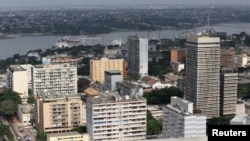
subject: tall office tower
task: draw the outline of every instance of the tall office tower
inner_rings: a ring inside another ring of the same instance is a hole
[[[49,65],[44,65],[34,66],[34,68],[32,70],[32,82],[33,88],[32,90],[34,95],[36,96],[36,93],[46,91],[51,91],[55,92],[60,93],[77,94],[77,68],[68,64],[55,64],[57,65],[47,64]]]
[[[163,127],[162,131],[164,138],[169,138],[190,137],[199,137],[206,136],[206,116],[202,116],[198,111],[195,114],[193,111],[193,103],[184,99],[182,99],[178,97],[171,97],[171,104],[163,107],[163,116],[162,127]]]
[[[126,66],[123,59],[116,59],[100,58],[102,59],[94,60],[90,60],[90,77],[91,81],[98,81],[104,84],[105,76],[104,72],[106,71],[113,70],[117,70],[121,71],[122,75],[125,75],[122,77],[126,78],[128,76],[124,76],[126,75],[126,69],[123,67],[127,67]]]
[[[183,63],[185,62],[186,54],[186,49],[178,48],[170,48],[172,49],[167,49],[162,51],[163,57],[163,61],[168,63],[173,62],[178,62]]]
[[[97,97],[91,97],[87,98],[86,106],[87,112],[87,132],[90,136],[91,141],[95,141],[99,140],[104,141],[130,141],[141,140],[146,138],[146,133],[147,105],[146,99],[142,97],[133,97],[126,95],[127,96],[122,96],[116,93],[110,92],[102,93]]]
[[[6,84],[7,88],[9,88],[18,93],[19,93],[21,98],[27,98],[28,96],[28,74],[26,69],[25,69],[20,65],[10,65],[8,69],[6,70],[7,74],[7,80]]]
[[[200,109],[208,118],[215,117],[219,117],[220,105],[220,66],[220,37],[211,37],[203,35],[196,35],[198,36],[193,35],[188,37],[186,42],[187,46],[186,68],[185,93],[185,98],[193,103],[195,109]]]
[[[128,72],[132,74],[137,74],[142,77],[148,75],[148,38],[141,37],[135,36],[129,36],[128,39]]]
[[[76,94],[72,95],[63,94],[55,92],[53,92],[47,91],[49,92],[45,92],[38,94],[38,96],[35,102],[36,112],[35,117],[36,121],[36,125],[40,131],[45,131],[43,132],[50,133],[61,132],[70,131],[74,128],[83,125],[82,120],[83,113],[82,104],[83,106],[82,101],[80,96]]]
[[[123,77],[120,71],[116,70],[112,70],[108,71],[105,71],[105,82],[104,87],[105,85],[105,90],[111,91],[115,91],[116,89],[116,82],[123,81]]]
[[[221,86],[220,93],[220,114],[221,116],[228,115],[233,115],[236,113],[237,95],[237,90],[238,78],[238,74],[234,72],[234,70],[227,68],[223,68],[221,69],[220,82],[220,88]]]
[[[223,49],[222,51],[221,49],[221,62],[220,66],[223,67],[224,67],[233,68],[231,69],[235,68],[235,51],[233,50],[227,50]]]

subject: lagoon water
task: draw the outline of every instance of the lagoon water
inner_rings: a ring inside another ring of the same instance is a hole
[[[16,38],[8,39],[0,39],[0,59],[4,59],[8,57],[10,57],[17,53],[23,55],[27,53],[27,51],[36,49],[40,49],[44,50],[50,48],[59,40],[65,36],[63,36],[45,35],[47,36],[20,36]],[[132,36],[136,35],[141,36],[145,36],[145,37],[149,36],[150,39],[158,39],[159,37],[164,38],[172,38],[175,36],[187,35],[187,33],[191,33],[189,32],[196,33],[200,32],[208,28],[205,26],[201,26],[203,27],[198,27],[186,30],[163,30],[159,32],[160,31],[132,31],[120,32],[116,32],[100,35],[95,35],[101,39],[94,39],[84,40],[84,43],[82,42],[79,44],[100,44],[104,43],[105,45],[109,45],[111,44],[113,40],[122,40],[125,44],[128,36]],[[218,32],[227,32],[227,36],[228,35],[235,33],[239,33],[243,31],[244,31],[249,34],[250,34],[250,23],[226,23],[222,24],[212,25],[213,28]],[[78,39],[84,37],[82,36],[67,36],[71,39]]]

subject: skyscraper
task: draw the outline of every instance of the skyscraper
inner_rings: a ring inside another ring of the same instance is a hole
[[[192,36],[188,37],[186,42],[187,46],[186,70],[186,74],[185,95],[186,99],[194,103],[194,109],[199,109],[209,118],[214,117],[218,117],[220,108],[219,106],[220,96],[220,37],[210,37],[206,35]]]
[[[135,36],[129,36],[128,39],[128,72],[132,74],[137,74],[141,76],[147,76],[148,74],[148,38]]]

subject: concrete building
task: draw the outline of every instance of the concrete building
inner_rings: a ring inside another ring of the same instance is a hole
[[[73,66],[70,66],[70,64],[50,64],[46,65],[41,65],[35,66],[32,70],[32,80],[33,84],[32,89],[33,94],[36,96],[36,93],[40,93],[44,91],[51,91],[61,94],[59,93],[77,94],[77,68]]]
[[[186,43],[187,47],[186,66],[185,93],[185,98],[190,101],[193,102],[195,109],[198,109],[209,118],[215,117],[219,117],[220,107],[220,77],[220,37],[210,37],[206,35],[194,35],[188,37]]]
[[[147,109],[151,114],[154,118],[154,119],[159,120],[161,120],[163,117],[163,111],[160,106],[156,105],[147,105]]]
[[[106,71],[113,70],[117,70],[121,71],[121,72],[125,81],[126,77],[127,79],[126,73],[127,75],[126,68],[126,63],[123,62],[126,62],[122,59],[116,59],[100,58],[102,59],[94,60],[90,60],[90,77],[91,81],[98,81],[104,84],[105,76],[104,72]]]
[[[106,141],[133,141],[147,138],[146,137],[146,130],[147,108],[146,99],[142,97],[133,97],[126,95],[127,96],[122,96],[116,93],[112,93],[101,93],[99,97],[91,97],[87,99],[87,132],[90,136],[91,141],[95,141],[99,140]]]
[[[21,64],[20,66],[26,70],[27,71],[28,83],[28,88],[31,89],[32,89],[32,73],[31,73],[33,65],[29,64]]]
[[[82,115],[83,117],[82,101],[80,96],[78,95],[69,95],[60,93],[52,92],[46,92],[38,95],[36,99],[36,116],[35,114],[37,128],[42,131],[46,133],[50,133],[63,132],[69,131],[76,127],[83,125],[82,121],[83,121]]]
[[[230,122],[230,125],[250,125],[250,103],[249,101],[245,103],[245,113],[239,114],[234,117]]]
[[[132,74],[136,74],[142,77],[143,76],[147,76],[148,74],[148,38],[141,37],[135,36],[129,36],[128,39],[128,72]]]
[[[116,86],[117,90],[119,93],[119,94],[125,96],[123,95],[136,96],[142,96],[143,94],[143,88],[139,86],[129,82],[125,81],[121,82],[116,82]]]
[[[221,60],[220,65],[222,67],[224,67],[233,68],[231,69],[235,68],[235,60],[234,62],[235,58],[234,60],[235,56],[235,51],[233,50],[224,50],[226,49],[220,51],[222,52],[219,54],[221,55],[220,59],[221,57],[220,62]]]
[[[170,63],[171,62],[176,62],[185,63],[186,54],[186,50],[181,48],[170,48],[172,49],[167,49],[163,50],[163,58],[164,62]]]
[[[89,135],[85,133],[79,133],[75,131],[74,132],[58,133],[51,133],[47,134],[47,141],[90,141]]]
[[[111,70],[109,71],[105,71],[105,85],[104,83],[105,87],[104,85],[105,90],[111,91],[115,91],[116,89],[116,82],[123,81],[123,77],[120,71],[116,70]]]
[[[58,55],[54,55],[50,56],[42,57],[42,63],[43,65],[52,64],[63,64],[68,63],[72,66],[76,66],[77,68],[79,61],[80,61],[84,58],[78,58],[66,55],[67,54],[60,54]]]
[[[33,105],[29,104],[18,104],[18,108],[17,113],[18,119],[21,126],[27,128],[32,127],[33,122],[34,124],[35,118],[35,107]]]
[[[175,62],[171,61],[170,64],[170,65],[172,68],[174,72],[179,72],[184,69],[185,69],[184,64],[185,63]]]
[[[193,113],[193,103],[189,101],[176,97],[171,97],[171,104],[163,107],[163,122],[162,120],[163,126],[162,132],[164,138],[176,138],[185,137],[183,138],[190,137],[202,137],[206,136],[206,116],[203,116],[199,113]]]
[[[195,137],[181,138],[169,138],[155,139],[151,139],[139,140],[142,141],[208,141],[208,137],[206,136],[204,137]]]
[[[233,115],[236,113],[237,95],[238,76],[238,74],[233,71],[233,70],[225,68],[223,68],[221,69],[220,82],[220,115],[222,116],[229,115]]]
[[[24,68],[19,65],[10,65],[8,69],[7,70],[7,85],[6,83],[7,88],[9,88],[16,92],[20,94],[20,97],[25,99],[26,98],[28,97],[28,77],[27,72]]]
[[[245,54],[239,54],[241,55],[236,55],[236,61],[237,59],[236,66],[239,67],[246,67],[244,66],[248,65],[248,56]]]

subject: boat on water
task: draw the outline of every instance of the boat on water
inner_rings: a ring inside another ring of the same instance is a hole
[[[0,39],[10,39],[18,37],[18,35],[6,34],[0,33]]]
[[[54,44],[53,48],[68,48],[66,47],[70,48],[78,45],[80,41],[81,40],[74,40],[67,37],[63,37],[63,38],[59,40],[59,41]]]
[[[123,42],[123,40],[121,39],[117,39],[113,41],[112,40],[112,45],[115,46],[122,46]]]

